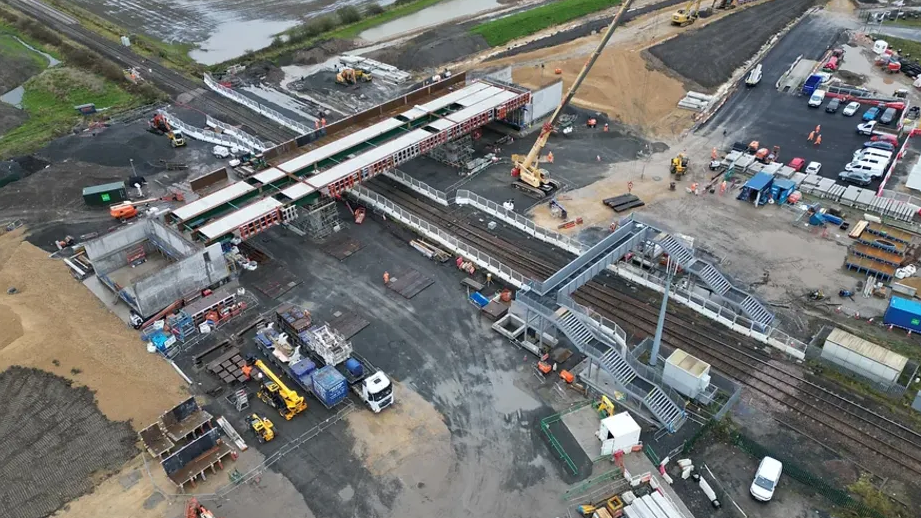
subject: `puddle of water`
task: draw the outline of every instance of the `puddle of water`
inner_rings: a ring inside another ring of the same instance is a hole
[[[13,37],[21,44],[30,50],[39,54],[46,58],[48,61],[48,68],[56,66],[62,62],[58,60],[52,56],[44,52],[38,50],[28,44],[19,38],[15,36]]]
[[[2,102],[13,106],[19,109],[23,109],[22,102],[25,90],[23,86],[18,86],[18,87],[0,96],[0,102]]]
[[[496,411],[502,414],[516,412],[519,410],[533,410],[540,407],[540,402],[526,392],[520,389],[514,384],[516,373],[512,372],[505,372],[503,373],[495,373],[490,377],[491,386],[491,394]]]
[[[486,10],[500,7],[498,0],[447,0],[409,15],[391,21],[365,31],[360,34],[360,38],[369,41],[376,41],[400,34],[408,31],[440,24],[458,18],[473,15]]]
[[[877,91],[884,95],[891,95],[898,87],[895,83],[893,76],[883,73],[879,67],[875,67],[872,61],[862,52],[863,48],[844,45],[845,53],[844,60],[841,70],[856,73],[868,78],[862,86],[868,89]]]
[[[196,61],[205,65],[211,65],[235,58],[250,50],[256,50],[266,47],[271,44],[274,35],[282,32],[298,24],[296,20],[281,21],[259,20],[225,22],[206,40],[200,43],[198,48],[188,54]]]

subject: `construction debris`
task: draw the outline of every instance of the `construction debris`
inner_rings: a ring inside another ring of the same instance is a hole
[[[630,194],[625,194],[614,197],[605,199],[604,198],[603,203],[611,208],[618,213],[644,206],[646,204],[635,195]]]

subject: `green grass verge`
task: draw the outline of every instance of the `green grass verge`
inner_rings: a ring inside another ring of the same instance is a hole
[[[17,41],[13,35],[5,32],[0,27],[0,54],[5,58],[13,60],[20,60],[25,59],[33,62],[42,70],[48,66],[48,60],[43,56],[30,50]]]
[[[516,14],[483,23],[472,28],[471,32],[482,35],[491,46],[499,46],[515,39],[530,35],[547,28],[568,22],[586,15],[618,5],[621,0],[561,0],[552,3]]]
[[[126,91],[114,83],[95,75],[72,68],[58,67],[44,71],[24,84],[23,109],[29,114],[29,119],[19,127],[8,132],[0,138],[0,159],[32,152],[54,138],[67,134],[83,117],[73,107],[81,104],[94,103],[98,110],[105,109],[110,112],[126,109],[143,103],[142,99]]]
[[[361,32],[399,18],[409,15],[436,4],[443,0],[418,0],[414,2],[393,7],[378,15],[369,17],[358,22],[341,28],[336,29],[329,33],[328,37],[347,39],[357,37]]]

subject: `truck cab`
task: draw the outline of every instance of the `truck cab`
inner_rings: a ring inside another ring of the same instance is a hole
[[[353,390],[367,405],[373,412],[378,413],[392,404],[394,399],[393,394],[393,385],[387,376],[382,371],[378,371],[353,386]]]

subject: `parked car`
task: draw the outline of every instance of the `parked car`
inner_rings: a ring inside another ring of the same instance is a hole
[[[843,182],[855,184],[861,186],[867,186],[872,182],[873,178],[870,173],[862,171],[843,171],[838,174],[838,179]]]
[[[880,141],[884,142],[888,142],[893,145],[897,147],[899,143],[898,139],[895,135],[889,134],[879,134],[871,136],[870,141],[874,142],[878,142]]]
[[[862,119],[867,122],[875,120],[879,115],[880,111],[880,107],[871,107],[863,114]]]
[[[815,90],[815,91],[810,98],[808,102],[809,107],[817,108],[821,106],[823,102],[827,92],[824,90]]]
[[[858,134],[865,135],[872,135],[874,131],[878,121],[872,120],[874,121],[869,121],[858,125],[856,130]]]
[[[792,159],[787,165],[792,168],[797,172],[802,171],[806,164],[805,160],[802,158],[796,157]]]
[[[895,147],[891,142],[884,141],[880,140],[875,141],[871,140],[872,141],[865,142],[863,145],[864,148],[877,149],[887,151],[894,151]]]
[[[822,165],[821,163],[813,161],[808,164],[805,170],[805,174],[818,174],[821,169]]]
[[[842,112],[843,115],[849,117],[855,115],[861,106],[859,102],[854,101],[847,104]]]
[[[781,462],[771,457],[764,457],[760,463],[753,482],[751,486],[750,491],[755,499],[765,502],[771,500],[781,475],[783,466]]]
[[[828,113],[836,113],[840,106],[841,102],[838,98],[833,98],[826,106],[825,111]]]
[[[880,118],[880,122],[885,125],[891,125],[895,121],[897,113],[897,109],[889,107],[885,110]]]

